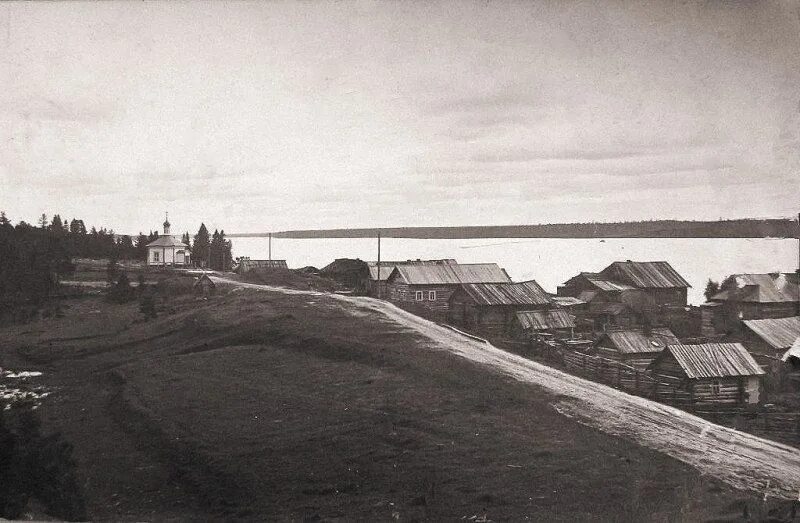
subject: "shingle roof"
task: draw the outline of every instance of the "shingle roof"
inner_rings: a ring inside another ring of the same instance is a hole
[[[800,280],[795,273],[775,273],[773,274],[735,274],[730,277],[729,287],[713,296],[711,300],[722,301],[731,301],[765,303],[792,302],[800,300]]]
[[[387,280],[395,266],[402,265],[432,265],[453,264],[457,264],[456,259],[419,260],[391,261],[381,261],[380,276],[380,280],[383,281]],[[370,280],[377,280],[378,276],[377,261],[367,261],[370,273]]]
[[[798,337],[791,347],[786,351],[782,357],[782,361],[787,362],[791,356],[795,358],[800,359],[800,337]]]
[[[676,336],[667,328],[654,328],[648,337],[642,331],[634,330],[628,330],[610,331],[604,334],[603,338],[607,338],[613,347],[616,347],[620,353],[627,354],[647,353],[660,352],[669,344],[679,344],[680,342]]]
[[[586,302],[578,298],[570,296],[554,296],[550,298],[553,302],[563,307],[568,307],[575,306],[586,305]]]
[[[575,326],[573,317],[566,311],[559,309],[544,311],[520,311],[516,313],[517,320],[524,330],[546,330],[572,328]]]
[[[616,291],[631,290],[636,287],[623,283],[612,281],[602,275],[595,273],[580,273],[584,277],[600,290],[610,292]]]
[[[614,262],[599,274],[614,280],[621,280],[639,288],[677,288],[690,287],[689,283],[666,261],[642,262],[627,261],[623,262]]]
[[[188,245],[182,242],[177,236],[169,235],[162,235],[155,240],[147,244],[147,247],[180,247],[188,249]]]
[[[401,278],[407,283],[413,285],[449,285],[467,283],[510,283],[510,279],[504,270],[494,263],[486,263],[484,264],[455,264],[433,265],[400,265],[395,267],[392,273]]]
[[[536,281],[531,281],[516,283],[487,283],[463,284],[462,287],[469,296],[479,305],[547,305],[551,303],[550,297]]]
[[[741,343],[709,343],[697,345],[668,345],[666,351],[670,352],[690,379],[703,378],[710,378],[763,375],[765,373]]]
[[[800,317],[792,317],[771,319],[745,320],[743,322],[750,330],[772,347],[776,349],[786,349],[790,347],[800,335]]]

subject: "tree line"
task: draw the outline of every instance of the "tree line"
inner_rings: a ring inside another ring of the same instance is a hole
[[[72,259],[77,258],[110,259],[112,264],[119,260],[147,260],[147,244],[158,238],[158,233],[152,231],[147,235],[140,233],[135,237],[115,234],[112,229],[87,227],[83,220],[76,218],[68,220],[57,214],[49,218],[43,213],[35,225],[21,220],[14,226],[4,212],[0,210],[0,316],[23,304],[38,307],[57,291],[60,278],[76,271]],[[224,231],[215,230],[212,235],[202,223],[192,242],[187,232],[182,235],[183,242],[189,245],[195,265],[209,267],[214,270],[229,270],[232,264],[232,243],[226,239]]]

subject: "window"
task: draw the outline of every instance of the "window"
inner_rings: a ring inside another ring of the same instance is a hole
[[[431,301],[435,301],[436,299],[436,291],[429,291],[428,294],[428,300]]]
[[[153,261],[157,262],[160,261],[159,256],[160,253],[156,251],[153,251]]]
[[[424,295],[423,291],[416,291],[415,294],[415,300],[417,301],[421,301],[424,299]]]
[[[717,395],[721,394],[720,393],[721,384],[719,380],[717,380],[712,382],[710,386],[712,394]]]

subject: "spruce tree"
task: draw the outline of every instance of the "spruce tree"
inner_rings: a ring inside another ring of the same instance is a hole
[[[198,232],[194,237],[194,240],[192,246],[192,256],[197,264],[204,265],[208,262],[210,251],[210,240],[208,231],[205,225],[202,222]]]

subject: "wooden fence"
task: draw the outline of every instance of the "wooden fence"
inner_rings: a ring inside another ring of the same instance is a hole
[[[568,372],[641,396],[681,408],[716,423],[792,445],[800,445],[800,413],[764,412],[750,412],[735,406],[722,407],[715,405],[705,407],[697,403],[688,391],[682,389],[681,379],[662,376],[656,378],[644,372],[614,360],[578,352],[564,348],[553,342],[538,343],[534,346],[504,339],[497,344],[518,352],[527,352],[529,356],[531,350],[536,355],[556,364]]]

